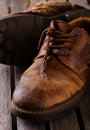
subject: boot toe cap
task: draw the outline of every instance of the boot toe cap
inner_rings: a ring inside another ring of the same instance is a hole
[[[20,108],[26,110],[35,111],[39,110],[38,111],[43,109],[44,105],[44,100],[43,102],[44,98],[45,97],[42,97],[40,93],[42,92],[40,91],[39,91],[35,89],[36,90],[31,90],[31,92],[29,88],[25,86],[21,87],[20,86],[16,88],[13,95],[13,99],[12,99],[15,105]]]
[[[14,92],[13,97],[13,101],[15,104],[16,105],[23,108],[27,109],[28,107],[29,100],[29,96],[30,92],[29,92],[28,88],[23,86],[24,87],[17,87]]]

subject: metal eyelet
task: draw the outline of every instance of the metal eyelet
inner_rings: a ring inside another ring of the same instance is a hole
[[[80,34],[81,33],[77,32],[76,37],[77,38],[79,39],[80,38]]]

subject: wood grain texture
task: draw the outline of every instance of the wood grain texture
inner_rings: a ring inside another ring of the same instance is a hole
[[[25,10],[27,8],[27,4],[26,4],[25,0],[11,0],[10,4],[11,10],[11,12],[17,12]]]
[[[5,65],[0,64],[0,130],[12,130],[11,116],[10,109],[11,96],[10,81],[10,67]]]
[[[1,18],[8,14],[8,5],[7,7],[6,3],[2,2],[0,5],[0,18]]]
[[[87,92],[80,105],[81,113],[83,119],[85,130],[90,130],[90,86],[88,86]]]
[[[66,0],[50,0],[48,1],[57,2],[55,1],[60,2],[66,2]]]
[[[12,130],[12,124],[11,117],[10,108],[11,96],[10,81],[10,67],[6,65],[0,64],[0,130]],[[7,13],[8,15],[8,6],[6,6],[6,3],[4,6],[4,2],[1,6],[0,4],[0,18],[6,15]]]
[[[30,3],[32,4],[40,2],[44,2],[46,0],[31,0]]]
[[[61,119],[55,120],[50,123],[51,125],[51,130],[80,130],[78,124],[75,113],[73,112],[75,111],[72,112],[68,115],[65,117]]]
[[[45,130],[44,124],[43,123],[39,123],[30,121],[23,120],[18,118],[18,122],[17,120],[18,124],[18,130]]]
[[[69,0],[69,2],[72,2],[82,6],[87,8],[90,9],[90,5],[88,4],[87,0]]]

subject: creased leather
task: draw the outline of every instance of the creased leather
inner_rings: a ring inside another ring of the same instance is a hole
[[[53,15],[52,16],[58,13],[58,14],[61,13],[65,13],[65,11],[68,11],[82,8],[84,7],[80,7],[80,6],[73,3],[65,2],[38,2],[40,3],[30,5],[27,10],[24,11],[24,13],[32,13],[41,14],[47,16]]]
[[[34,62],[23,74],[17,87],[14,92],[13,97],[13,99],[14,103],[24,109],[33,111],[36,110],[40,111],[52,108],[53,107],[58,105],[59,104],[69,100],[71,98],[79,92],[84,86],[87,81],[87,73],[89,69],[88,68],[87,64],[90,60],[89,58],[87,58],[87,62],[81,62],[81,60],[85,57],[83,56],[88,57],[90,53],[90,39],[88,34],[85,30],[78,27],[74,27],[72,23],[68,24],[65,24],[65,22],[62,22],[63,24],[61,25],[58,20],[56,23],[58,28],[56,29],[64,31],[68,33],[74,33],[78,32],[79,34],[79,36],[75,38],[72,44],[72,48],[71,48],[69,57],[62,56],[58,56],[58,59],[53,53],[51,56],[47,65],[47,74],[48,78],[43,78],[40,74],[40,69],[42,62],[44,53],[42,52],[45,51],[45,45],[47,44],[47,40],[45,40],[37,58],[36,58]],[[61,27],[62,29],[62,25],[64,25],[62,30]],[[83,23],[83,17],[81,20],[82,20]],[[84,49],[86,50],[84,53]],[[78,24],[78,19],[77,22]],[[69,31],[68,29],[69,26]],[[38,57],[41,56],[43,57]],[[64,28],[65,26],[65,30]]]

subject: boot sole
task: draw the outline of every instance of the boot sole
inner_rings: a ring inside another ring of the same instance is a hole
[[[26,110],[18,106],[14,103],[14,101],[11,102],[11,110],[14,115],[24,119],[28,119],[31,120],[29,119],[36,121],[46,121],[55,119],[64,117],[65,116],[70,112],[71,112],[71,110],[75,109],[79,104],[81,100],[86,93],[86,91],[88,87],[88,85],[87,85],[83,87],[78,93],[68,100],[62,103],[57,105],[57,106],[54,107],[43,111],[44,110],[40,111],[32,111]]]
[[[15,65],[20,65],[24,66],[28,65],[27,66],[31,64],[33,60],[36,56],[38,52],[37,48],[38,46],[38,42],[41,34],[44,29],[48,27],[51,20],[53,20],[60,19],[65,21],[69,21],[80,16],[90,16],[90,11],[85,9],[82,9],[80,10],[69,12],[62,14],[58,14],[54,16],[48,16],[50,17],[43,16],[36,14],[30,13],[32,14],[18,14],[6,17],[0,20],[0,63]]]

